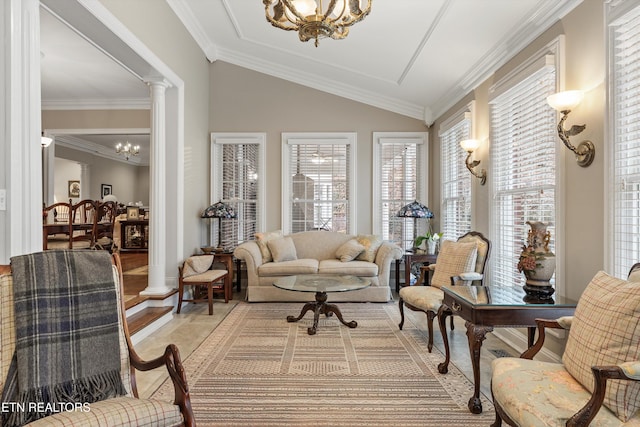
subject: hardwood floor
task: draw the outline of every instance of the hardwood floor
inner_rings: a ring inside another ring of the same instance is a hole
[[[119,254],[121,260],[123,272],[123,286],[125,295],[137,295],[147,287],[148,283],[148,275],[144,268],[148,263],[148,253],[128,252],[122,252]]]

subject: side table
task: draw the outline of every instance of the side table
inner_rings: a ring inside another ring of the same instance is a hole
[[[405,282],[404,282],[407,287],[410,283],[411,267],[413,263],[422,263],[423,265],[427,265],[435,263],[437,259],[437,254],[420,254],[409,251],[406,251],[401,259],[395,260],[395,276],[396,292],[399,292],[400,288],[400,263],[404,261]]]
[[[236,289],[237,293],[241,291],[241,260],[234,257],[232,252],[218,252],[214,254],[214,262],[220,262],[226,264],[230,276],[230,280],[233,284],[234,278],[234,260],[235,262],[235,267]]]

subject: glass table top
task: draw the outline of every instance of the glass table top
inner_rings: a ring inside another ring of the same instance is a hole
[[[311,274],[309,275],[300,275],[283,277],[275,279],[273,285],[278,288],[286,290],[304,292],[343,292],[361,289],[368,287],[371,283],[370,279],[349,275],[335,275]]]
[[[578,301],[554,294],[548,299],[538,299],[531,297],[519,286],[507,287],[509,286],[482,286],[460,285],[453,286],[448,285],[442,287],[443,291],[455,295],[471,304],[480,306],[484,305],[491,306],[506,306],[511,307],[515,306],[538,305],[546,305],[560,307],[562,306],[575,307]]]

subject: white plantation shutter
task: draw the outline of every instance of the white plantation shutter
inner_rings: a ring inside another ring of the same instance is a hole
[[[355,136],[334,134],[329,137],[325,134],[283,134],[284,149],[282,154],[287,157],[283,164],[283,200],[287,221],[282,228],[289,233],[293,233],[311,230],[325,230],[350,234],[353,227],[353,179]]]
[[[262,187],[259,182],[264,179],[263,163],[264,137],[250,137],[246,135],[213,134],[212,159],[212,204],[221,201],[231,206],[236,211],[237,219],[221,219],[222,239],[222,246],[226,249],[233,249],[241,243],[254,238],[254,234],[260,230],[260,225],[263,221],[264,211],[261,200]],[[211,219],[211,244],[217,244],[218,234],[218,219]]]
[[[622,278],[626,277],[631,266],[640,260],[640,7],[635,7],[613,22],[609,34],[611,66],[612,71],[611,80],[610,106],[612,110],[613,154],[612,162],[613,182],[614,211],[613,216],[613,267],[615,275]]]
[[[551,232],[550,249],[554,252],[556,216],[555,204],[556,190],[556,129],[557,121],[556,112],[547,105],[546,97],[556,92],[556,68],[552,65],[542,65],[506,88],[502,88],[501,93],[490,102],[491,114],[491,172],[493,188],[491,241],[492,239],[492,267],[489,273],[491,283],[508,286],[524,285],[524,277],[517,269],[517,262],[529,229],[526,221],[542,221],[551,223],[547,230]]]
[[[467,154],[460,146],[460,141],[471,138],[472,123],[470,111],[455,117],[445,123],[440,131],[441,153],[441,168],[442,196],[440,227],[444,239],[455,240],[460,236],[471,231],[471,192],[472,176],[466,168],[465,161]]]
[[[413,248],[414,223],[412,219],[396,217],[397,212],[404,206],[416,200],[426,205],[426,152],[426,133],[379,133],[375,132],[374,137],[374,233],[380,235],[382,239],[398,243],[405,249]],[[416,222],[418,235],[423,234],[427,231],[428,220],[418,219]]]

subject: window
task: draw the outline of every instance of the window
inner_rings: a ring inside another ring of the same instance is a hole
[[[472,138],[472,114],[473,102],[466,107],[466,108],[443,123],[440,129],[441,154],[441,177],[442,187],[440,232],[444,233],[443,238],[455,241],[459,236],[471,231],[471,199],[472,177],[466,167],[465,161],[467,154],[460,146],[460,141]]]
[[[557,187],[557,113],[547,105],[546,97],[557,91],[556,59],[561,40],[557,40],[525,64],[496,84],[492,89],[493,94],[490,104],[491,136],[491,156],[493,191],[491,210],[492,267],[489,272],[491,283],[508,286],[524,285],[524,277],[517,269],[518,257],[527,239],[528,230],[527,221],[540,221],[552,223],[548,228],[551,234],[550,250],[556,252],[558,238],[556,231],[561,229],[560,218],[556,205]]]
[[[374,210],[373,214],[374,233],[380,235],[384,239],[400,244],[405,249],[412,249],[414,232],[419,235],[426,232],[428,224],[427,220],[419,220],[415,222],[418,230],[414,230],[414,221],[396,216],[397,212],[405,205],[417,200],[426,205],[427,200],[427,145],[427,133],[398,133],[374,132],[374,163],[373,202]]]
[[[630,267],[636,262],[640,261],[640,124],[640,77],[638,73],[640,69],[640,7],[629,8],[629,4],[618,3],[615,5],[607,4],[608,36],[611,77],[609,92],[610,125],[611,139],[609,168],[610,198],[609,206],[614,207],[609,213],[609,229],[607,235],[613,236],[612,247],[607,253],[609,260],[607,268],[617,277],[626,278]]]
[[[283,147],[283,230],[285,234],[311,230],[325,230],[353,234],[355,230],[355,205],[353,198],[355,167],[355,151],[356,133],[282,133]]]
[[[211,203],[222,201],[234,208],[238,217],[234,219],[222,219],[221,224],[222,246],[226,249],[233,249],[240,243],[254,238],[255,233],[264,229],[265,220],[264,197],[264,147],[266,138],[264,134],[214,133],[212,137],[211,163],[212,167],[211,176]],[[210,237],[210,243],[217,242],[218,230],[218,220],[211,220]]]

